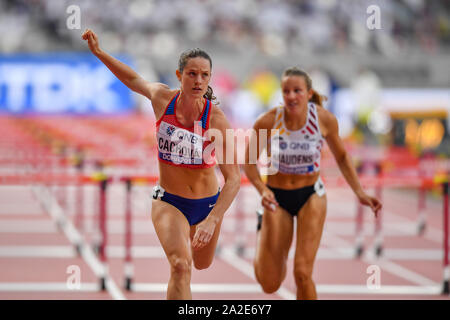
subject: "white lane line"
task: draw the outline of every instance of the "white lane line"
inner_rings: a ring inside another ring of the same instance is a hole
[[[36,221],[32,221],[25,219],[16,219],[12,220],[3,220],[0,225],[0,233],[54,233],[59,232],[53,221],[49,220]]]
[[[383,253],[383,257],[390,260],[407,261],[413,260],[442,261],[442,250],[436,249],[384,249]],[[330,248],[321,246],[318,251],[316,258],[316,260],[355,260],[355,247],[342,247]],[[244,258],[253,259],[255,254],[255,247],[246,247],[244,251]],[[289,252],[289,259],[293,259],[295,254],[295,248],[291,248]],[[322,242],[326,242],[324,238]],[[364,255],[368,255],[367,251]]]
[[[0,233],[27,233],[46,234],[50,234],[59,232],[53,221],[33,221],[22,219],[15,219],[13,220],[3,221],[0,225]],[[135,221],[132,225],[133,234],[152,235],[156,233],[152,224],[151,221],[147,221]],[[125,221],[108,221],[107,224],[108,233],[114,235],[123,235],[125,232]],[[92,223],[92,221],[87,221],[86,219],[85,223]]]
[[[161,246],[135,246],[131,248],[131,254],[133,258],[167,258]],[[111,246],[107,248],[107,254],[108,258],[125,258],[125,247],[121,246]]]
[[[49,258],[76,258],[77,255],[73,246],[0,246],[0,258],[26,258],[30,257]]]
[[[58,232],[57,228],[52,221],[32,221],[24,219],[4,220],[0,226],[0,233],[25,233],[48,234]],[[386,237],[417,236],[417,223],[413,223],[406,221],[398,223],[385,223],[382,233]],[[331,232],[334,234],[342,236],[355,236],[355,222],[326,222],[324,229],[324,233]],[[133,221],[132,226],[133,234],[146,235],[152,235],[156,234],[153,226],[150,220],[145,219],[141,221]],[[109,234],[116,235],[122,235],[125,231],[125,220],[107,221],[107,227]],[[233,232],[238,222],[235,217],[229,216],[223,224],[223,230],[227,232]],[[423,235],[428,240],[441,243],[442,238],[438,231],[430,227],[428,232]],[[369,223],[363,225],[362,235],[368,237],[374,235],[374,227]],[[244,220],[246,232],[254,232],[254,219],[247,218]],[[85,219],[85,226],[93,223],[92,219]]]
[[[7,208],[5,209],[1,207],[0,208],[0,217],[3,216],[11,216],[13,215],[18,217],[25,216],[34,216],[38,217],[42,216],[43,212],[33,212],[33,209],[28,209],[21,204],[20,205],[20,212],[18,209],[19,206],[17,204],[12,206],[10,207],[12,208]]]
[[[402,286],[386,285],[382,285],[378,288],[371,289],[366,286],[356,285],[328,285],[320,284],[316,286],[318,293],[335,294],[366,294],[370,295],[373,294],[400,295],[398,294],[407,295],[437,295],[441,294],[442,286]]]
[[[0,246],[0,258],[25,258],[29,257],[50,258],[75,258],[78,256],[73,246]],[[131,253],[133,258],[165,258],[165,254],[162,248],[158,246],[135,246],[131,248]],[[106,254],[107,258],[125,258],[125,246],[108,246],[106,249]],[[96,272],[101,274],[102,267],[95,266]],[[90,254],[88,250],[85,254]]]
[[[77,254],[73,246],[0,246],[0,258],[25,258],[29,257],[52,258],[76,258]],[[442,250],[434,249],[385,249],[382,256],[386,259],[401,261],[418,261],[442,261]],[[355,247],[339,248],[334,248],[320,247],[317,256],[317,260],[353,260],[355,256]],[[132,246],[131,251],[132,259],[157,259],[166,257],[163,249],[159,246]],[[125,257],[125,246],[108,246],[106,249],[107,257],[121,259]],[[255,247],[246,247],[244,251],[244,257],[248,259],[254,259]],[[289,252],[289,259],[293,259],[296,250],[292,247]]]
[[[52,221],[32,221],[24,219],[4,220],[0,226],[0,233],[25,233],[48,234],[58,232],[57,228]],[[383,231],[383,236],[397,237],[404,236],[416,236],[417,230],[417,223],[405,222],[399,223],[385,223]],[[355,226],[354,222],[326,222],[324,229],[324,233],[331,232],[334,234],[342,236],[355,236]],[[146,235],[152,235],[156,233],[150,220],[145,219],[141,221],[133,221],[132,226],[133,234]],[[107,227],[109,234],[116,235],[122,235],[125,231],[125,220],[107,221]],[[227,232],[233,232],[238,222],[235,217],[229,216],[223,225],[223,230]],[[441,238],[431,226],[429,232],[424,234],[424,237],[431,241],[440,242]],[[363,225],[362,236],[374,236],[374,227],[368,222]],[[246,232],[254,232],[254,219],[247,218],[244,220]],[[93,223],[92,219],[85,219],[85,226]]]
[[[413,236],[417,236],[417,224],[410,221],[394,222],[384,222],[383,235],[385,236],[394,237]],[[324,233],[329,231],[342,236],[355,236],[355,222],[350,221],[346,222],[338,222],[329,220],[325,222]],[[255,228],[255,221],[254,217],[247,217],[242,220],[232,216],[227,216],[227,220],[223,222],[223,230],[230,232],[234,232],[236,227],[236,223],[240,223],[244,222],[245,232],[254,232]],[[375,232],[373,224],[365,222],[362,227],[362,236],[373,236]],[[439,236],[433,235],[434,230],[431,226],[430,232],[431,238],[434,241],[438,240]],[[426,234],[424,234],[425,238]]]
[[[254,274],[254,269],[252,265],[246,261],[235,254],[233,250],[228,247],[223,247],[219,256],[221,259],[229,264],[246,275],[253,280],[256,281]],[[276,294],[282,298],[288,300],[296,300],[296,295],[282,285],[276,293]],[[263,292],[261,288],[260,290],[261,294]]]
[[[81,256],[86,262],[97,276],[105,279],[106,289],[115,300],[125,300],[125,297],[114,281],[108,274],[107,266],[102,264],[93,252],[92,248],[85,243],[83,238],[73,225],[71,221],[65,218],[64,212],[50,192],[49,190],[43,187],[37,187],[33,186],[33,191],[46,209],[46,210],[54,220],[62,229],[64,233],[71,243],[81,245]]]
[[[321,284],[316,286],[318,294],[345,294],[388,295],[396,295],[400,294],[407,295],[437,295],[441,293],[441,286],[424,286],[420,287],[416,286],[396,286],[392,285],[386,286],[382,286],[378,289],[371,289],[366,286],[356,285],[331,285]],[[199,293],[232,293],[236,294],[245,293],[262,293],[260,286],[256,284],[236,283],[212,283],[202,284],[198,283],[196,284],[191,284],[191,291]],[[132,286],[132,292],[158,292],[163,293],[167,291],[167,283],[134,283]]]
[[[69,289],[67,283],[50,282],[34,283],[16,283],[13,282],[9,283],[0,283],[0,292],[71,292],[69,293],[78,292],[98,292],[98,283],[81,283],[79,289]]]
[[[240,283],[192,283],[191,286],[191,291],[199,293],[231,293],[235,294],[246,293],[262,293],[260,286],[256,284]],[[158,292],[165,293],[167,290],[167,283],[132,283],[132,292]]]

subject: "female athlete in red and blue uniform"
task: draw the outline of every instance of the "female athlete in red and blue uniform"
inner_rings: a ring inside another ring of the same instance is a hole
[[[150,99],[157,119],[157,140],[160,178],[158,185],[153,189],[152,212],[152,219],[156,232],[170,265],[170,277],[167,293],[167,299],[191,299],[190,283],[192,261],[197,269],[205,269],[212,263],[223,217],[238,192],[240,184],[240,172],[237,164],[218,164],[225,181],[219,194],[219,184],[215,172],[214,147],[221,148],[226,152],[227,148],[234,148],[234,144],[226,142],[226,130],[231,128],[223,112],[212,102],[215,98],[209,84],[211,77],[212,62],[207,53],[199,49],[188,50],[181,55],[176,75],[180,83],[180,89],[172,90],[166,85],[161,83],[151,83],[145,80],[129,67],[100,49],[97,37],[94,32],[88,29],[81,37],[88,42],[90,50],[98,58],[130,89]],[[208,129],[214,129],[223,135],[223,141],[214,146],[214,136],[210,139],[206,133]]]

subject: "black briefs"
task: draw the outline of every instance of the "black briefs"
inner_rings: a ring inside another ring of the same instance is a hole
[[[297,216],[297,215],[300,210],[308,200],[312,194],[316,193],[314,185],[310,185],[312,186],[308,186],[296,189],[290,190],[280,189],[267,186],[274,193],[276,200],[282,209],[286,210],[286,211],[293,216]]]

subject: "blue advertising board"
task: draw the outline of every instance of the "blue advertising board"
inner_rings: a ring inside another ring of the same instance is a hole
[[[98,114],[125,113],[132,110],[134,103],[131,91],[116,78],[96,57],[89,53],[48,53],[44,54],[28,54],[0,55],[0,113],[25,114],[53,114],[57,113],[84,114]],[[131,60],[125,56],[119,56],[118,59],[131,66]]]

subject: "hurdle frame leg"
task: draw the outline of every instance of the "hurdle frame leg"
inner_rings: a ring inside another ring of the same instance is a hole
[[[448,181],[443,183],[443,248],[444,252],[443,263],[444,270],[443,271],[443,281],[442,294],[449,295],[450,293],[450,276],[449,253],[449,197],[448,199],[449,191],[449,185]]]
[[[426,217],[425,213],[426,203],[426,190],[424,186],[423,185],[419,188],[418,193],[418,216],[417,229],[417,233],[420,237],[424,234],[426,227]]]
[[[124,286],[127,291],[132,291],[132,286],[134,274],[134,267],[132,261],[132,251],[131,253],[132,245],[132,211],[131,204],[132,182],[128,177],[125,181],[126,185],[126,196],[125,219],[125,258],[124,269],[125,281]]]
[[[383,223],[383,209],[381,209],[378,213],[375,224],[375,242],[374,244],[375,254],[377,258],[381,257],[381,256],[383,252],[383,235],[382,231]],[[378,199],[382,202],[382,197],[383,193],[382,186],[378,182],[375,190],[375,194]],[[382,178],[383,176],[382,167],[381,163],[377,163],[375,168],[375,172],[378,178]]]
[[[99,246],[99,257],[101,262],[103,266],[104,272],[100,279],[100,286],[101,290],[106,290],[106,286],[107,264],[106,266],[107,258],[106,253],[107,239],[106,202],[106,194],[108,181],[106,178],[100,181],[100,191],[101,189],[100,197],[100,201],[99,224],[101,236],[101,242]]]

